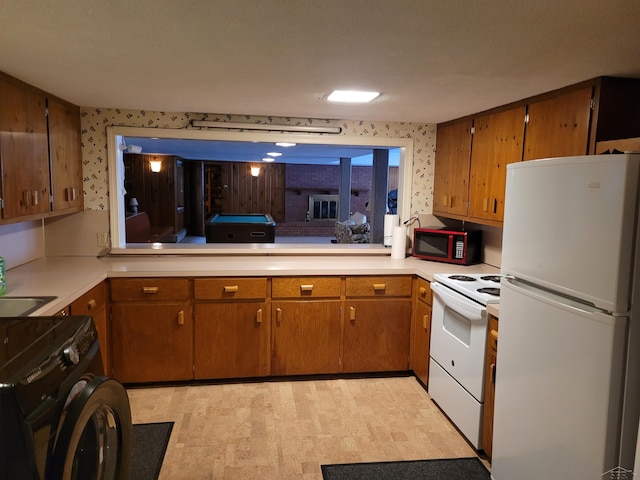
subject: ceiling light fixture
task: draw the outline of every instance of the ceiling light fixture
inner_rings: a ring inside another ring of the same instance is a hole
[[[270,157],[269,157],[262,158],[262,161],[267,162],[274,162],[275,160],[274,158]]]
[[[192,120],[190,124],[194,127],[217,128],[230,130],[260,130],[265,131],[288,132],[317,133],[321,133],[338,134],[342,132],[342,127],[332,127],[285,125],[263,124],[236,123],[230,122],[206,121]]]
[[[328,101],[336,102],[353,103],[365,103],[371,101],[381,94],[378,92],[371,92],[352,90],[334,90],[327,98]]]
[[[296,146],[296,143],[284,142],[279,142],[275,143],[276,146],[285,147],[291,147]]]
[[[278,157],[282,155],[282,153],[280,152],[268,152],[267,155],[273,157]]]

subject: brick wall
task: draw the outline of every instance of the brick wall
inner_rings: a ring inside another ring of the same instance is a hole
[[[334,222],[305,222],[308,209],[309,195],[326,193],[331,194],[337,194],[340,177],[340,167],[336,165],[309,165],[287,164],[285,172],[285,222],[279,222],[276,231],[279,236],[332,236],[334,231]],[[370,201],[372,177],[372,167],[354,166],[352,170],[351,186],[352,190],[350,212],[360,212],[367,215],[366,204]],[[397,167],[391,167],[389,174],[389,190],[397,188]]]

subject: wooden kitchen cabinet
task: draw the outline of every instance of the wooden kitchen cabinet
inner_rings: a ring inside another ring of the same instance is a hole
[[[508,164],[520,161],[522,157],[522,149],[524,134],[525,106],[518,107],[481,116],[474,117],[474,135],[471,155],[469,205],[469,219],[479,219],[499,224],[503,221],[506,178],[506,168]]]
[[[587,155],[593,93],[593,86],[588,86],[575,90],[573,90],[529,103],[527,107],[527,115],[526,132],[524,144],[523,160],[528,160],[552,157],[582,155]]]
[[[194,278],[195,316],[194,333],[195,379],[204,379],[255,377],[270,375],[270,334],[271,330],[267,278]]]
[[[469,118],[438,126],[437,134],[433,210],[434,214],[456,215],[467,216],[469,188],[469,170],[471,154],[472,128],[473,121]]]
[[[123,383],[153,382],[158,381],[188,380],[193,378],[193,325],[191,291],[191,280],[184,278],[124,278],[111,280],[112,317],[112,376]]]
[[[108,320],[107,295],[106,282],[102,282],[70,304],[70,315],[88,315],[92,317],[97,330],[101,354],[106,375],[110,373],[110,341]]]
[[[53,198],[53,211],[59,213],[70,213],[82,211],[84,204],[80,130],[80,108],[53,98],[49,98],[47,103],[48,115],[49,147],[51,159],[51,190]]]
[[[596,153],[596,144],[640,136],[640,79],[599,77],[593,79],[438,125],[436,148],[433,211],[436,215],[483,224],[502,226],[506,164],[516,161]],[[455,201],[458,197],[464,198],[464,179],[468,179],[469,189],[468,193],[469,207],[465,211],[464,202]],[[464,164],[469,148],[471,161],[466,169]]]
[[[484,450],[488,457],[492,456],[493,423],[494,417],[495,387],[498,334],[498,318],[492,315],[489,315],[486,355],[485,368],[485,396],[482,425],[482,445]]]
[[[432,294],[429,282],[421,278],[417,278],[415,282],[415,295],[413,319],[411,334],[411,367],[414,373],[424,386],[428,386],[428,374],[431,325],[432,301]]]
[[[0,160],[2,175],[1,197],[3,206],[2,211],[2,220],[15,221],[22,219],[37,218],[50,211],[49,197],[50,193],[50,178],[47,136],[46,99],[44,94],[5,77],[0,77]]]
[[[272,326],[271,371],[272,375],[288,375],[338,373],[341,369],[342,325],[342,302],[340,298],[342,281],[340,277],[280,277],[272,279],[272,295],[271,316]]]
[[[364,277],[346,277],[345,319],[344,326],[344,372],[352,372],[404,371],[409,368],[409,345],[411,322],[411,294],[412,278],[408,276],[368,276]]]

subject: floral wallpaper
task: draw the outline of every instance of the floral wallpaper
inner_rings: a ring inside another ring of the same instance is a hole
[[[310,119],[229,115],[144,111],[103,108],[83,107],[81,111],[82,147],[85,205],[86,210],[105,210],[109,208],[108,194],[109,195],[107,156],[106,126],[121,126],[180,129],[192,128],[189,124],[191,120],[207,120],[304,126],[342,126],[342,135],[401,138],[412,138],[414,142],[411,194],[411,215],[431,213],[434,171],[436,125],[414,123],[382,122]]]

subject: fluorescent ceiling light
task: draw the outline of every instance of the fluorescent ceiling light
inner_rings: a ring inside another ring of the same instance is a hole
[[[371,101],[381,94],[378,92],[370,92],[350,90],[334,90],[327,98],[327,100],[335,102],[360,103],[365,103]]]
[[[275,160],[274,158],[270,157],[269,157],[262,158],[262,161],[267,162],[274,162]]]
[[[282,155],[282,153],[280,152],[269,152],[266,154],[272,157],[278,157]]]
[[[284,147],[291,147],[296,146],[296,143],[282,142],[278,142],[274,144],[277,146]]]
[[[342,127],[332,127],[292,125],[258,124],[231,122],[213,121],[195,120],[191,120],[191,125],[195,127],[214,128],[240,130],[257,130],[266,131],[289,132],[320,133],[340,134],[342,131]]]

